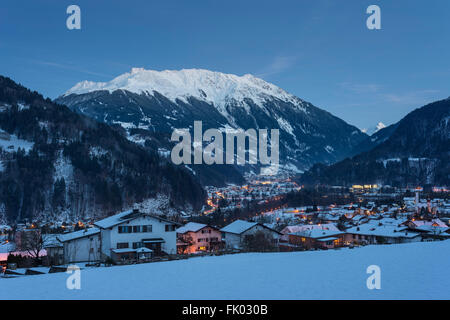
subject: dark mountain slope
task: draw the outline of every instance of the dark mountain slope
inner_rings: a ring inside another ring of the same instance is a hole
[[[15,221],[40,217],[44,219],[68,219],[74,221],[81,218],[98,217],[159,195],[166,198],[171,205],[181,208],[201,208],[205,195],[204,191],[188,171],[174,166],[156,153],[150,153],[126,139],[120,131],[86,117],[73,112],[67,107],[56,104],[37,93],[29,90],[4,77],[0,77],[0,134],[2,171],[0,173],[0,194],[1,214],[10,221]]]
[[[348,185],[354,183],[364,184],[373,183],[378,183],[394,185],[435,184],[450,185],[450,98],[429,104],[410,113],[397,124],[395,130],[386,140],[369,151],[347,159],[330,166],[316,165],[303,175],[302,179],[304,183],[314,184],[318,183]]]

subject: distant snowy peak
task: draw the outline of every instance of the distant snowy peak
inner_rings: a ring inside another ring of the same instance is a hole
[[[370,136],[382,129],[386,127],[386,125],[381,122],[380,121],[377,125],[371,128],[367,129],[361,129],[362,132],[368,134]]]
[[[376,131],[378,131],[386,127],[386,125],[381,122],[379,122],[376,127]]]
[[[301,106],[303,101],[272,84],[248,74],[240,76],[200,69],[191,69],[156,71],[139,68],[132,68],[131,72],[126,73],[119,76],[108,82],[100,82],[84,81],[77,84],[65,93],[63,96],[67,96],[71,94],[82,94],[102,90],[106,90],[111,92],[118,90],[126,90],[137,94],[145,93],[153,95],[155,91],[161,94],[174,102],[178,99],[186,101],[187,97],[192,97],[212,103],[218,106],[223,106],[230,102],[235,102],[242,103],[246,99],[251,99],[256,105],[262,105],[264,101],[276,99],[292,103],[297,106]]]

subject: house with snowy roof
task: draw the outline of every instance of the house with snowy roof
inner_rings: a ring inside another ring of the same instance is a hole
[[[222,248],[223,243],[221,238],[221,232],[218,228],[204,224],[192,222],[190,222],[185,225],[181,227],[176,230],[177,236],[177,252],[180,254],[189,254],[201,252],[211,252],[216,251]]]
[[[128,210],[95,222],[93,227],[60,235],[57,238],[62,247],[63,263],[84,262],[98,262],[110,258],[116,261],[145,259],[156,256],[161,256],[167,254],[176,254],[176,228],[181,225],[170,220],[148,213],[141,212],[137,209],[133,210]],[[60,254],[59,247],[57,244],[53,243],[47,247],[56,255]]]
[[[436,219],[425,220],[411,219],[403,224],[406,225],[413,231],[421,234],[423,239],[446,239],[450,238],[450,228],[443,221],[438,218],[434,218]]]
[[[346,230],[346,234],[344,237],[344,243],[347,244],[389,244],[411,242],[419,241],[422,239],[420,233],[411,231],[407,226],[403,225],[402,221],[389,218],[377,220],[371,220],[367,223],[352,227]]]
[[[81,230],[60,235],[56,237],[60,244],[54,241],[49,241],[45,246],[50,259],[56,264],[66,264],[80,262],[89,262],[93,263],[101,260],[100,247],[100,229],[93,227],[95,228],[88,228]]]
[[[281,235],[280,239],[280,242],[288,242],[289,240],[289,234],[303,232],[315,229],[339,231],[335,223],[328,223],[326,224],[321,224],[311,225],[307,224],[303,225],[299,225],[287,226],[281,230],[282,237]]]
[[[255,222],[251,222],[242,220],[237,220],[220,229],[222,236],[222,240],[224,241],[227,248],[236,249],[243,249],[243,243],[247,236],[252,236],[259,232],[264,233],[266,237],[271,239],[274,244],[278,244],[281,233],[263,224]]]
[[[100,250],[103,257],[111,257],[114,261],[125,260],[135,260],[141,257],[158,256],[177,253],[176,242],[176,230],[181,224],[153,214],[141,212],[135,209],[122,212],[99,221],[95,222],[94,226],[100,230]]]
[[[300,230],[301,231],[293,232],[288,234],[288,243],[283,249],[293,250],[294,248],[299,249],[331,249],[343,246],[343,238],[345,233],[341,231],[331,224],[331,226],[327,227],[323,225],[315,225],[314,227]],[[284,246],[284,244],[280,244],[280,247]]]

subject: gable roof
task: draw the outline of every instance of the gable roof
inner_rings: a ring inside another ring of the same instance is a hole
[[[263,224],[255,222],[251,222],[237,219],[239,220],[235,221],[226,226],[219,230],[222,232],[232,233],[237,234],[241,234],[257,225],[261,226],[272,231],[277,233],[280,234],[279,232]]]
[[[127,217],[134,211],[132,210],[129,210],[125,211],[98,221],[94,223],[94,225],[100,228],[104,229],[112,227],[123,222],[125,222],[131,220],[129,216],[127,220]]]
[[[162,221],[177,225],[182,225],[178,223],[155,215],[147,213],[142,212],[135,210],[128,210],[117,214],[98,221],[93,224],[102,229],[107,229],[115,226],[119,224],[133,220],[144,215]]]
[[[396,238],[413,238],[420,235],[419,233],[408,231],[406,227],[399,227],[395,225],[384,224],[380,226],[380,225],[373,223],[367,223],[358,226],[347,229],[346,232],[352,234],[367,235]]]
[[[330,238],[330,237],[344,234],[345,233],[338,230],[318,229],[312,229],[310,230],[306,230],[298,232],[292,233],[291,234],[309,238],[317,239],[322,238]]]
[[[448,226],[442,221],[438,218],[435,218],[430,221],[422,220],[411,220],[411,222],[416,228],[430,226],[430,227],[432,226],[444,228],[448,228]]]
[[[177,233],[183,234],[189,232],[197,232],[204,228],[208,226],[208,225],[200,223],[190,222],[188,222],[188,223],[181,227],[176,230]]]
[[[331,223],[327,224],[323,224],[309,225],[300,225],[288,226],[284,228],[281,232],[281,233],[286,234],[300,232],[317,229],[320,230],[327,230],[340,231],[335,224]]]
[[[57,236],[57,238],[60,242],[64,242],[73,240],[81,238],[98,234],[101,231],[97,228],[93,227],[94,228],[88,228],[86,229],[68,233]]]
[[[235,221],[220,229],[220,231],[225,232],[240,234],[244,232],[257,225],[257,223],[255,222],[250,222],[239,219]]]

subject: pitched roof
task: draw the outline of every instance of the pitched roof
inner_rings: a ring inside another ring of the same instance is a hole
[[[257,225],[259,223],[254,222],[250,222],[242,220],[236,220],[223,228],[219,231],[240,234]]]
[[[142,212],[133,210],[128,210],[117,214],[98,221],[93,224],[102,229],[110,228],[122,223],[132,220],[143,215],[156,219],[167,222],[172,224],[181,225],[179,223],[154,215],[147,213]]]
[[[345,233],[338,230],[318,229],[312,229],[310,230],[306,230],[298,232],[291,233],[291,234],[309,238],[317,239],[324,238],[330,238],[330,237],[344,234]]]
[[[437,218],[434,219],[430,221],[422,220],[417,220],[411,221],[416,227],[433,226],[441,227],[442,228],[446,228],[448,227],[444,222]]]
[[[260,223],[241,220],[239,220],[239,219],[235,221],[226,226],[219,230],[222,232],[225,232],[237,234],[240,234],[252,228],[257,225],[262,226],[262,227],[277,233],[281,235],[281,233],[274,229],[266,225]]]
[[[85,237],[94,235],[100,233],[100,229],[93,227],[94,228],[89,228],[82,230],[68,233],[57,236],[57,239],[62,242],[70,241],[73,240]]]
[[[131,214],[134,210],[128,210],[117,214],[98,221],[94,223],[94,225],[100,228],[104,229],[109,228],[126,221],[131,220],[130,218],[126,219],[127,216]]]
[[[346,230],[347,233],[363,235],[368,235],[385,237],[398,238],[413,238],[420,235],[418,233],[412,232],[407,230],[407,227],[400,227],[393,225],[380,225],[373,223],[368,223],[357,226],[350,228]]]
[[[192,222],[190,222],[185,225],[177,229],[176,232],[182,234],[189,232],[196,232],[208,226],[205,224],[198,223]]]
[[[317,229],[322,230],[330,230],[339,231],[339,230],[335,224],[331,223],[327,224],[323,224],[309,225],[300,225],[288,226],[284,228],[281,232],[281,233],[286,234],[298,232],[303,232],[309,230]]]

